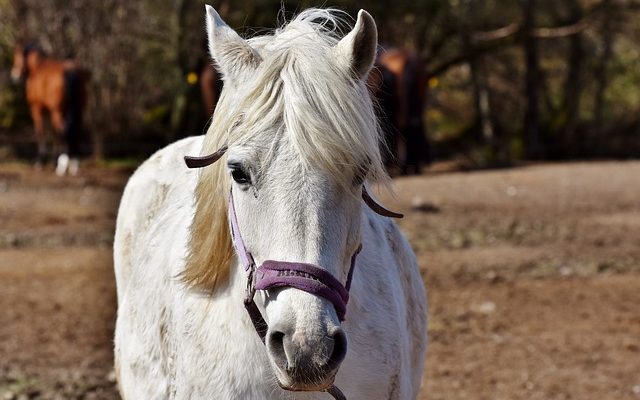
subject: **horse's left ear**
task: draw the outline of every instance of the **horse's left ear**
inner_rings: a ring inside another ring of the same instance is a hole
[[[358,13],[356,24],[350,33],[345,36],[337,45],[335,49],[340,59],[342,59],[357,79],[364,79],[372,67],[375,61],[377,45],[377,30],[375,22],[372,16],[366,11],[361,9]]]

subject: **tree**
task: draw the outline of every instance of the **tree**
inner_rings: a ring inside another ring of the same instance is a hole
[[[539,86],[540,78],[538,46],[537,40],[534,34],[535,24],[536,0],[522,0],[522,6],[523,34],[524,32],[523,48],[525,55],[525,92],[526,109],[524,119],[524,125],[523,129],[524,133],[525,150],[528,158],[535,159],[541,157],[540,129],[539,120]]]

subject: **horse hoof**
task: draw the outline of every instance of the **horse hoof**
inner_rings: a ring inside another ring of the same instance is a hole
[[[72,158],[69,163],[69,174],[72,176],[77,176],[79,171],[79,160],[76,158]]]
[[[55,171],[57,176],[61,177],[65,175],[68,167],[69,167],[69,158],[67,154],[62,154],[58,157],[56,169]]]

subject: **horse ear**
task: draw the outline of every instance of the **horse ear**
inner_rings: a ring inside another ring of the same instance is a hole
[[[208,40],[209,51],[212,58],[216,63],[226,82],[231,83],[240,81],[244,72],[253,71],[260,63],[261,59],[257,52],[231,28],[225,23],[213,7],[206,5],[206,25]]]
[[[346,63],[357,79],[364,79],[372,67],[375,61],[377,45],[377,30],[375,22],[372,16],[366,11],[361,9],[358,13],[356,24],[350,33],[345,36],[336,46],[336,50],[340,56]]]

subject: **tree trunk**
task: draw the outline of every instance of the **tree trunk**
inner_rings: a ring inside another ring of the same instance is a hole
[[[563,108],[566,117],[564,125],[562,129],[565,148],[569,156],[575,156],[575,148],[581,148],[585,143],[578,143],[578,141],[584,142],[584,138],[580,139],[576,138],[576,131],[579,118],[579,113],[580,101],[582,90],[582,67],[584,63],[584,54],[582,33],[578,33],[570,36],[570,48],[568,53],[567,66],[567,73],[565,81]],[[570,18],[567,24],[576,24],[582,19],[582,9],[580,3],[576,0],[570,0]]]
[[[525,62],[526,66],[525,81],[525,87],[526,109],[524,119],[524,140],[526,156],[530,159],[537,159],[542,156],[542,152],[540,140],[539,114],[539,107],[538,103],[539,93],[539,57],[537,45],[537,40],[534,35],[535,21],[536,0],[521,0],[523,4],[523,22]]]
[[[483,72],[482,63],[482,58],[475,54],[470,44],[468,38],[469,34],[464,33],[465,39],[464,39],[466,51],[469,56],[467,61],[470,72],[470,78],[473,90],[475,113],[474,129],[479,137],[487,144],[491,145],[493,140],[493,124],[491,119],[489,97],[489,91],[486,84],[486,80]]]
[[[92,157],[95,162],[101,162],[104,158],[104,132],[107,128],[99,115],[95,115],[92,119],[92,124],[90,129],[92,146]],[[91,84],[91,88],[92,94],[90,98],[91,103],[88,108],[94,110],[100,110],[104,109],[105,105],[103,101],[103,88],[99,87],[95,84]]]
[[[170,121],[170,128],[165,134],[165,142],[169,143],[180,137],[187,128],[187,122],[188,98],[187,93],[189,88],[186,82],[186,78],[189,72],[189,57],[185,43],[186,20],[189,2],[185,0],[178,0],[176,6],[176,23],[177,27],[175,43],[177,47],[176,52],[176,63],[179,68],[179,77],[176,78],[179,84],[173,103]]]
[[[489,89],[487,86],[486,77],[484,72],[482,56],[475,51],[471,38],[472,30],[468,23],[472,18],[473,8],[477,3],[473,1],[469,1],[463,9],[460,26],[459,25],[463,49],[463,53],[467,55],[467,63],[469,67],[470,78],[472,87],[475,112],[475,118],[473,126],[474,135],[492,150],[490,158],[495,158],[496,152],[494,140],[494,132],[490,109]],[[490,162],[496,161],[491,159]]]
[[[604,97],[608,83],[607,78],[607,67],[612,55],[613,31],[612,21],[613,17],[611,10],[612,5],[610,0],[603,0],[603,4],[602,39],[602,51],[601,56],[596,67],[594,76],[596,84],[593,115],[594,116],[593,131],[590,140],[590,148],[597,148],[599,139],[602,135],[604,115],[605,101]]]

